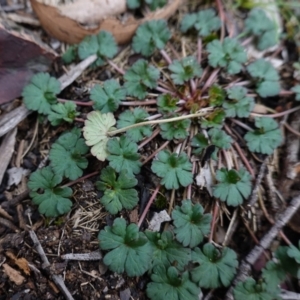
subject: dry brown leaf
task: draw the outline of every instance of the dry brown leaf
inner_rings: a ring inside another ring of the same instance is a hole
[[[72,19],[84,24],[93,24],[97,23],[110,16],[115,16],[125,12],[126,10],[126,0],[77,0],[76,2],[59,6],[58,8],[61,14]]]
[[[4,28],[4,26],[0,24],[0,104],[7,102],[15,98],[20,96],[24,86],[28,83],[33,74],[38,71],[47,71],[52,62],[57,56],[54,51],[45,45],[38,43],[31,36]]]
[[[11,281],[12,281],[17,285],[21,285],[25,280],[25,279],[20,273],[20,272],[14,269],[7,264],[5,263],[4,262],[3,267],[4,271]]]
[[[26,275],[30,275],[30,269],[28,265],[28,261],[24,258],[17,258],[12,252],[8,251],[4,254],[6,254],[6,256],[10,258]]]
[[[112,33],[119,44],[123,44],[130,41],[139,25],[146,21],[154,19],[167,19],[173,15],[183,0],[172,0],[163,8],[147,14],[145,18],[141,19],[136,19],[132,17],[128,18],[125,22],[123,22],[113,17],[108,17],[102,21],[96,28],[87,29],[78,22],[68,17],[62,15],[59,10],[55,7],[41,3],[36,0],[30,0],[33,9],[37,15],[44,29],[52,36],[61,41],[71,44],[79,43],[85,36],[95,34],[102,30],[108,31]]]

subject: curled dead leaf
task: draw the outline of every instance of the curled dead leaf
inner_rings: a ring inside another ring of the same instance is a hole
[[[154,19],[167,19],[173,15],[183,0],[169,0],[169,3],[164,7],[153,12],[148,13],[143,19],[137,19],[130,17],[125,21],[121,21],[115,17],[109,16],[104,19],[96,26],[92,28],[86,28],[76,20],[74,20],[67,16],[64,16],[57,7],[52,6],[41,3],[36,0],[30,0],[33,9],[37,15],[44,29],[52,36],[61,41],[71,44],[79,43],[85,36],[96,34],[101,30],[109,31],[113,34],[118,44],[123,44],[129,42],[133,36],[138,26],[146,21]]]

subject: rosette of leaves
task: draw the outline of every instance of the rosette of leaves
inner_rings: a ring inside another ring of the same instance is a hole
[[[165,20],[152,20],[146,22],[139,26],[133,39],[132,47],[135,53],[140,53],[147,57],[153,54],[156,49],[163,49],[170,38],[171,37],[171,33]]]
[[[247,66],[247,70],[256,83],[256,92],[262,97],[270,97],[275,96],[279,94],[280,90],[279,76],[277,71],[270,62],[265,60],[261,58],[252,63]]]
[[[174,60],[169,66],[169,70],[172,72],[171,77],[172,78],[174,83],[177,84],[183,84],[187,81],[195,77],[200,77],[203,71],[200,65],[194,56],[188,56],[186,57],[185,57],[180,60]]]
[[[69,199],[72,194],[72,189],[68,187],[63,188],[58,186],[62,181],[62,176],[58,175],[54,173],[50,166],[48,166],[32,173],[29,179],[28,183],[28,187],[30,190],[30,196],[32,199],[33,203],[39,206],[39,212],[44,215],[48,217],[56,217],[60,215],[64,214],[70,211],[72,203]]]
[[[192,183],[193,179],[192,174],[192,164],[188,161],[188,157],[184,152],[178,155],[175,153],[171,153],[166,150],[158,152],[157,159],[152,162],[151,170],[158,176],[162,178],[161,183],[168,189],[178,189],[180,185],[185,187]]]
[[[258,152],[264,154],[272,154],[275,149],[280,145],[282,141],[282,137],[281,132],[276,121],[271,118],[267,117],[256,117],[255,120],[255,126],[258,128],[253,131],[250,131],[245,134],[244,138],[247,143],[248,148],[253,152]]]
[[[121,136],[120,138],[113,138],[108,141],[107,146],[107,150],[109,153],[107,159],[109,162],[109,164],[116,172],[127,171],[129,175],[137,174],[140,172],[141,162],[139,161],[140,157],[138,153],[138,147],[136,143],[132,142],[132,140],[125,136]]]
[[[210,35],[215,31],[219,30],[221,26],[221,22],[219,18],[213,9],[205,9],[197,13],[187,14],[183,17],[180,28],[182,32],[186,32],[191,29],[195,29],[197,31],[198,35],[202,37],[206,37]]]
[[[97,111],[91,111],[87,116],[87,120],[85,121],[85,125],[83,129],[83,134],[85,139],[88,146],[92,146],[91,153],[99,159],[99,160],[104,161],[108,155],[106,148],[107,143],[110,138],[108,132],[115,129],[113,126],[115,125],[116,121],[112,113],[101,114],[101,112]]]
[[[176,121],[172,122],[164,123],[159,124],[161,131],[160,133],[163,138],[167,140],[180,139],[184,139],[188,137],[189,133],[188,129],[191,123],[191,119],[185,119]]]
[[[174,231],[176,235],[176,239],[186,247],[192,248],[196,246],[203,241],[205,235],[209,233],[210,230],[211,216],[210,214],[204,214],[204,210],[202,206],[198,203],[194,205],[192,204],[191,200],[183,200],[181,206],[176,206],[172,213],[172,217],[175,228]]]
[[[100,180],[96,182],[97,189],[103,191],[104,195],[101,197],[100,201],[104,206],[106,210],[113,214],[117,213],[124,208],[127,209],[131,209],[137,205],[138,201],[138,192],[132,187],[136,186],[137,182],[136,178],[129,174],[124,170],[119,173],[118,178],[115,172],[112,167],[107,167],[101,171]]]
[[[203,246],[203,250],[196,248],[192,253],[192,258],[193,262],[199,264],[198,266],[194,268],[191,272],[192,277],[192,281],[196,283],[201,287],[206,288],[217,288],[222,286],[225,287],[229,286],[235,275],[238,266],[237,255],[233,250],[229,248],[218,249],[212,244],[208,243]]]
[[[218,67],[225,68],[229,74],[236,74],[240,72],[243,64],[247,61],[247,56],[245,51],[243,47],[234,39],[226,37],[223,42],[216,40],[210,42],[207,46],[209,64],[213,67]]]
[[[120,274],[126,272],[128,276],[141,276],[149,269],[152,253],[152,249],[147,239],[143,233],[139,231],[138,226],[135,224],[126,225],[126,221],[120,218],[116,218],[112,226],[106,226],[103,231],[102,229],[98,236],[101,250],[111,250],[103,257],[103,263],[109,267],[109,269]]]
[[[152,253],[152,267],[155,267],[157,265],[164,265],[167,267],[174,264],[182,268],[191,260],[191,249],[185,248],[173,238],[173,233],[169,231],[165,231],[161,233],[148,231],[145,231],[145,235],[146,235],[152,248],[153,248]]]
[[[52,126],[56,126],[59,125],[64,121],[70,123],[72,123],[79,114],[76,110],[76,104],[71,101],[70,101],[63,103],[59,103],[51,105],[51,110],[48,115],[48,118]]]
[[[140,59],[131,66],[124,75],[125,83],[124,85],[127,90],[127,94],[138,98],[139,99],[144,99],[147,94],[147,90],[148,88],[152,89],[157,87],[157,80],[159,79],[160,73],[158,69],[153,66],[148,64],[146,60]]]
[[[25,105],[29,110],[33,110],[38,112],[42,114],[48,114],[51,110],[51,106],[57,103],[57,99],[56,95],[60,93],[61,86],[59,81],[56,78],[52,77],[47,73],[36,73],[31,79],[28,85],[26,85],[22,92],[23,100]]]
[[[243,87],[237,86],[236,86],[229,88],[227,91],[228,99],[223,103],[223,107],[225,111],[227,117],[236,117],[243,118],[247,117],[251,114],[250,113],[254,107],[254,100],[252,97],[248,97],[247,94],[247,89]]]
[[[117,45],[114,38],[112,34],[106,31],[101,31],[96,35],[92,35],[86,36],[78,46],[78,54],[80,59],[84,59],[94,54],[96,54],[98,58],[95,62],[95,66],[102,66],[105,62],[105,58],[112,58],[116,55],[117,51]]]
[[[248,34],[254,37],[255,35],[257,48],[260,50],[264,50],[277,44],[278,40],[278,30],[274,21],[270,20],[266,14],[263,10],[258,8],[253,8],[250,12],[245,22],[245,29]]]
[[[145,110],[141,108],[135,108],[133,111],[129,110],[127,110],[120,114],[119,118],[117,122],[117,127],[118,129],[139,123],[146,121],[144,120],[149,117],[149,115],[146,110]],[[140,141],[144,138],[150,136],[152,133],[152,129],[150,125],[145,125],[129,129],[126,131],[126,135],[134,142],[136,142]]]
[[[51,162],[50,165],[56,174],[62,176],[66,177],[72,180],[79,178],[82,174],[84,169],[87,167],[88,163],[87,159],[83,155],[87,153],[89,149],[86,145],[84,140],[81,136],[80,128],[75,128],[70,132],[62,134],[52,146],[49,153],[49,157]]]
[[[183,272],[179,272],[174,266],[167,268],[163,265],[157,265],[153,270],[151,277],[152,282],[148,283],[146,292],[148,297],[153,300],[177,299],[178,300],[198,300],[201,291],[199,287],[194,283],[190,280],[188,271]]]
[[[251,176],[249,172],[242,168],[238,171],[233,169],[229,170],[224,168],[222,168],[216,172],[216,178],[218,182],[213,189],[213,195],[218,198],[222,201],[226,201],[227,205],[233,206],[237,206],[243,203],[243,199],[245,199],[250,195],[251,191]]]
[[[92,88],[90,93],[91,95],[90,97],[93,101],[93,108],[102,112],[102,113],[113,112],[117,110],[121,101],[126,97],[126,90],[120,86],[120,85],[115,79],[111,79],[104,82],[103,87],[98,84],[97,84]]]

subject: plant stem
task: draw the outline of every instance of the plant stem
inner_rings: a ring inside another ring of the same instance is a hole
[[[156,100],[152,99],[154,100],[142,101],[124,101],[120,102],[120,105],[123,106],[136,106],[149,105],[153,105],[157,103],[157,100]]]
[[[199,36],[197,43],[197,60],[199,64],[201,64],[202,56],[202,40]]]
[[[60,187],[62,187],[62,188],[71,186],[75,184],[91,177],[99,174],[99,171],[95,171],[95,172],[88,174],[82,177],[77,179],[77,180],[72,181]]]
[[[107,133],[109,136],[113,136],[117,134],[125,132],[130,129],[142,126],[148,125],[161,124],[166,123],[179,121],[181,120],[193,118],[203,116],[211,109],[206,109],[205,111],[201,111],[201,112],[172,118],[166,119],[155,120],[151,121],[147,121],[127,126],[120,129],[114,130]]]
[[[159,183],[152,195],[148,202],[146,207],[143,212],[141,217],[140,218],[138,224],[138,228],[139,226],[139,229],[142,224],[148,211],[154,200],[156,196],[159,191],[161,185]]]
[[[140,145],[138,145],[138,149],[140,149],[146,145],[148,143],[160,133],[160,129],[158,127],[152,134],[151,136],[142,141]]]
[[[171,64],[172,63],[172,59],[170,57],[163,48],[162,50],[161,48],[160,52],[163,57],[168,64]]]
[[[171,141],[167,141],[155,151],[148,157],[142,162],[142,165],[144,165],[150,160],[160,151],[166,147],[170,142]]]
[[[110,60],[107,60],[108,64],[115,70],[122,75],[126,74],[125,73],[125,71],[117,66],[115,63]]]
[[[254,113],[250,113],[251,116],[264,117],[268,117],[275,118],[284,116],[290,114],[299,110],[300,108],[300,106],[297,106],[297,107],[290,109],[287,110],[282,112],[273,114],[265,115]]]
[[[91,106],[93,105],[93,101],[84,102],[82,101],[69,100],[65,99],[58,98],[57,100],[62,103],[71,102],[75,103],[76,105],[83,106]]]

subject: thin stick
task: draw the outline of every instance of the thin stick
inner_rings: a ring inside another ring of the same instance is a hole
[[[39,254],[42,261],[43,262],[42,267],[44,270],[48,270],[48,267],[50,267],[50,263],[34,231],[30,229],[29,233],[31,238],[38,253]],[[51,271],[50,271],[50,275],[55,283],[58,287],[67,300],[74,300],[74,299],[69,291],[65,285],[65,284],[62,277],[58,275],[54,274],[51,273]]]

